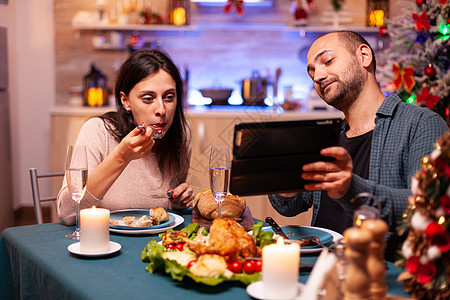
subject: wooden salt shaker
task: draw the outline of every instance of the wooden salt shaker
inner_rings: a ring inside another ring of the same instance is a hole
[[[363,299],[369,299],[370,278],[367,269],[367,262],[369,251],[369,245],[372,239],[371,233],[367,230],[354,227],[351,227],[344,232],[344,238],[347,244],[345,252],[345,256],[347,259],[347,266],[345,282],[346,286],[344,296],[344,300]]]
[[[387,290],[386,277],[386,269],[384,259],[384,253],[386,246],[385,237],[388,231],[388,226],[385,221],[378,219],[371,219],[369,220],[365,220],[360,227],[370,232],[372,236],[372,241],[369,246],[369,256],[367,262],[367,268],[370,280],[370,287],[369,291],[371,300],[385,299]]]

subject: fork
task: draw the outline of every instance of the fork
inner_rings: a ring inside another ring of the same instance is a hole
[[[323,244],[317,236],[307,236],[297,240],[285,240],[285,242],[290,243],[300,243],[303,241],[308,241],[306,240],[312,241],[322,247],[328,249],[329,252],[333,252],[331,248]]]

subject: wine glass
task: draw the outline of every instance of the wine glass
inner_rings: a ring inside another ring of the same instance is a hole
[[[218,204],[218,217],[221,217],[221,207],[223,200],[224,200],[228,190],[230,170],[230,152],[228,147],[222,146],[212,146],[211,149],[209,164],[210,174],[209,174],[211,190],[214,198]]]
[[[70,234],[66,234],[65,237],[71,239],[76,240],[80,240],[80,230],[79,221],[80,203],[85,193],[87,181],[88,172],[87,161],[87,155],[86,146],[72,145],[68,146],[66,161],[66,178],[68,185],[69,190],[72,196],[72,198],[76,203],[76,228],[74,232]]]

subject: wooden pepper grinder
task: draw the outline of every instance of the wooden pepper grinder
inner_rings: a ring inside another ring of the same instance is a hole
[[[347,260],[347,266],[345,282],[346,286],[344,296],[344,300],[363,299],[369,299],[370,295],[369,293],[370,281],[369,274],[367,270],[367,262],[369,251],[369,245],[372,239],[371,233],[369,231],[355,227],[351,227],[344,232],[344,238],[347,244],[345,251],[345,256]]]
[[[369,256],[367,262],[367,268],[370,280],[370,287],[369,291],[371,300],[385,299],[387,290],[386,277],[386,269],[384,259],[384,253],[386,246],[385,237],[388,231],[388,226],[385,221],[378,219],[369,219],[371,220],[366,220],[362,223],[361,228],[370,232],[372,236],[372,241],[369,246]]]

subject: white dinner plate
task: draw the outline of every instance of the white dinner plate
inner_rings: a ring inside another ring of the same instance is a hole
[[[257,281],[248,285],[246,289],[247,293],[252,297],[256,299],[267,299],[264,293],[263,285],[263,281]],[[291,299],[301,299],[301,293],[305,285],[299,282],[298,285],[298,295]]]
[[[183,223],[185,219],[181,216],[173,213],[168,212],[169,215],[174,217],[175,219],[173,222],[168,225],[164,227],[155,228],[143,229],[136,230],[126,229],[122,229],[110,228],[111,232],[124,234],[131,235],[140,235],[155,234],[163,232],[170,228],[173,228]]]
[[[121,245],[120,244],[116,242],[110,241],[109,244],[109,249],[108,251],[93,253],[86,253],[81,251],[80,248],[80,242],[74,243],[68,246],[68,251],[74,254],[81,256],[93,257],[97,257],[109,255],[114,253],[120,250],[121,249]]]
[[[344,237],[339,233],[325,228],[318,227],[304,226],[298,226],[294,225],[288,226],[281,225],[280,227],[286,232],[287,231],[283,228],[286,227],[297,227],[301,228],[319,230],[328,233],[332,235],[332,241],[328,245],[332,245]],[[322,251],[324,249],[321,247],[302,247],[301,249],[301,253],[314,253]],[[267,227],[260,228],[264,231],[273,231],[271,227],[267,225]],[[249,233],[251,236],[253,233],[252,229]]]

